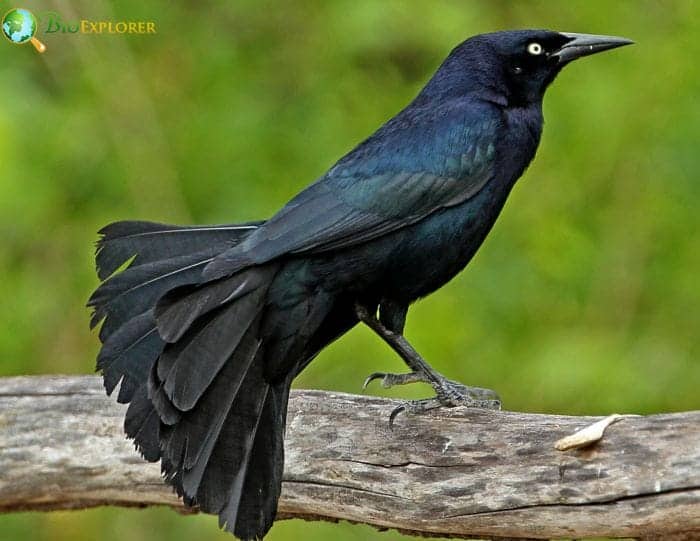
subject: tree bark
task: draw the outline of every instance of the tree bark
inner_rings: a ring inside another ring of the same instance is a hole
[[[343,519],[420,535],[521,539],[580,538],[600,536],[652,539],[700,539],[700,411],[626,418],[607,428],[603,440],[585,449],[563,452],[555,450],[553,443],[600,418],[518,413],[458,408],[435,411],[419,416],[400,415],[391,431],[387,419],[397,401],[321,391],[293,391],[289,406],[284,479],[278,518]],[[166,505],[183,510],[181,502],[161,480],[159,465],[144,462],[121,431],[125,407],[106,397],[98,377],[43,377],[0,378],[0,511],[78,509],[102,505],[137,506]]]

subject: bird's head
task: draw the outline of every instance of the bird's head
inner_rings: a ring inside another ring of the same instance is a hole
[[[632,41],[621,37],[568,33],[543,30],[517,30],[478,35],[467,40],[455,48],[447,58],[426,88],[429,93],[448,94],[464,94],[475,92],[488,93],[488,98],[504,105],[517,106],[540,102],[547,87],[565,65],[578,58],[633,43]]]

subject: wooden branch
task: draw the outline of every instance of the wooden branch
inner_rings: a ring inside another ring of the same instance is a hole
[[[700,539],[700,411],[626,418],[608,428],[602,441],[589,449],[561,452],[554,449],[554,442],[597,419],[454,408],[419,416],[399,416],[393,431],[388,428],[388,415],[397,402],[391,400],[316,391],[294,391],[289,408],[284,481],[279,510],[280,518],[343,519],[416,534],[465,537],[537,539],[602,536],[654,539]],[[166,505],[182,509],[181,503],[162,482],[158,465],[145,463],[122,434],[124,407],[105,396],[98,377],[25,377],[0,379],[0,511],[75,509],[103,505],[139,506]]]

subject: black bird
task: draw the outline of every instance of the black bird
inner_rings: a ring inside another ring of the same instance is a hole
[[[497,396],[490,390],[467,387],[449,380],[431,368],[402,336],[409,304],[437,290],[467,265],[494,223],[510,191],[535,154],[541,134],[543,93],[564,65],[577,58],[632,43],[624,38],[531,30],[476,35],[455,48],[414,100],[267,221],[225,226],[176,226],[134,221],[116,222],[101,229],[96,258],[101,284],[87,303],[94,309],[91,325],[102,324],[99,335],[103,345],[96,362],[109,394],[121,383],[117,401],[130,404],[125,417],[125,431],[148,461],[161,461],[164,476],[188,504],[219,516],[220,525],[244,540],[262,538],[274,522],[283,469],[283,437],[290,383],[324,347],[361,321],[374,330],[404,359],[411,371],[407,374],[372,374],[368,379],[382,378],[386,385],[425,381],[434,387],[436,398],[406,403],[402,408],[415,412],[443,405],[500,407]]]

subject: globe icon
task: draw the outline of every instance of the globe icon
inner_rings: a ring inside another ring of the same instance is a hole
[[[19,8],[15,8],[6,13],[2,20],[2,30],[5,36],[12,42],[18,44],[26,43],[35,35],[37,28],[37,23],[33,14],[28,10]]]
[[[28,10],[20,8],[14,8],[9,11],[3,16],[1,24],[2,28],[2,32],[9,41],[15,44],[23,44],[27,42],[31,42],[38,52],[42,53],[46,50],[46,46],[35,37],[37,29],[37,21],[34,15]]]

